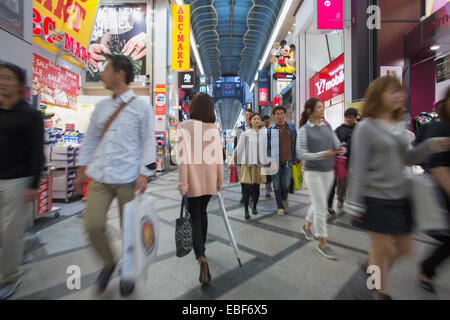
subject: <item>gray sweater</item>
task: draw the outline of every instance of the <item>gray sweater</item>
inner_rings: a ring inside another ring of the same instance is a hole
[[[326,172],[333,171],[335,160],[334,158],[324,158],[324,151],[336,148],[340,145],[340,141],[330,127],[323,122],[319,125],[315,125],[309,120],[305,125],[301,127],[297,141],[297,154],[298,158],[305,161],[304,166],[304,171],[311,171]]]
[[[406,166],[421,163],[434,153],[439,152],[439,147],[435,137],[420,144],[415,148],[408,150],[409,141],[407,132],[402,121],[393,128],[386,124],[381,120],[368,118],[364,120],[355,128],[352,140],[352,171],[349,182],[347,200],[344,205],[346,212],[359,217],[365,212],[364,197],[371,197],[380,199],[393,200],[403,199],[409,197],[411,185],[409,181]]]

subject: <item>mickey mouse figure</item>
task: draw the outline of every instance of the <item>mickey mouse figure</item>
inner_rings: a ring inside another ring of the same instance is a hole
[[[294,74],[296,71],[295,66],[294,68],[295,62],[294,55],[295,49],[295,45],[288,45],[286,40],[282,40],[280,43],[280,48],[279,55],[276,55],[278,65],[275,69],[276,74],[277,73]]]

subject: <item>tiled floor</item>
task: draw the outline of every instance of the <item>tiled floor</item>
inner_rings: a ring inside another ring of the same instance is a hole
[[[327,260],[317,252],[317,241],[306,241],[300,231],[309,206],[308,188],[289,196],[290,207],[286,216],[277,216],[274,198],[265,198],[265,187],[261,187],[261,200],[258,206],[259,215],[245,222],[243,208],[239,205],[241,185],[231,185],[223,194],[231,225],[240,250],[240,258],[243,265],[240,269],[230,243],[216,197],[212,199],[208,208],[209,218],[209,230],[206,253],[212,274],[212,282],[208,288],[201,288],[198,281],[199,268],[193,253],[181,259],[176,257],[174,238],[175,219],[179,216],[180,198],[177,189],[177,172],[171,172],[150,183],[148,190],[155,199],[155,205],[160,217],[160,233],[158,255],[155,263],[148,268],[147,279],[139,279],[134,293],[126,299],[305,299],[371,299],[371,293],[366,286],[367,276],[360,270],[360,264],[365,260],[369,247],[369,239],[365,233],[352,227],[347,217],[341,217],[329,224],[329,242],[340,256],[338,261]],[[37,221],[34,230],[40,232],[40,237],[46,245],[34,253],[34,260],[24,265],[23,282],[12,299],[121,299],[119,292],[120,275],[117,269],[106,292],[100,296],[96,294],[95,279],[102,265],[92,250],[83,229],[82,218],[83,203],[79,202],[65,206],[59,219],[45,218]],[[391,272],[390,293],[397,299],[450,299],[450,261],[446,262],[439,270],[437,281],[437,295],[429,294],[418,286],[416,278],[418,262],[434,246],[432,240],[422,235],[417,235],[416,249],[412,255],[396,263]],[[109,214],[108,229],[118,258],[121,248],[121,236],[117,203],[113,203]],[[72,290],[67,288],[67,267],[77,265],[81,270],[81,288]]]

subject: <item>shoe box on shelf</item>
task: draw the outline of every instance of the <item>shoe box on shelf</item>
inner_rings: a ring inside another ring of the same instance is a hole
[[[76,157],[79,149],[80,148],[68,146],[55,146],[52,148],[51,155],[51,162],[55,164],[56,167],[70,167],[75,166]]]
[[[72,197],[77,195],[74,188],[74,180],[76,176],[76,169],[75,168],[71,169],[54,170],[52,173],[53,177],[53,183],[52,190],[54,199],[68,199]]]

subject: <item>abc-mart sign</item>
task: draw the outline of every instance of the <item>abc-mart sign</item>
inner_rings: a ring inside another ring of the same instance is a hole
[[[45,17],[35,8],[33,8],[33,28],[32,33],[34,37],[39,37],[47,43],[56,47],[77,60],[82,64],[88,67],[92,68],[90,64],[91,55],[84,46],[66,32],[55,30],[56,26],[56,22],[49,16]]]
[[[310,94],[311,98],[316,97],[323,101],[327,101],[332,99],[344,93],[345,88],[344,81],[344,54],[343,54],[337,58],[326,67],[320,71],[320,72],[310,79]]]

